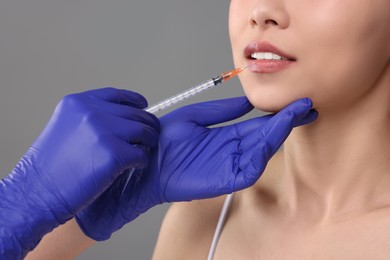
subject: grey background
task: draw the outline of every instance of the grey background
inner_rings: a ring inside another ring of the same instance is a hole
[[[4,177],[10,171],[41,131],[48,120],[60,98],[67,94],[108,86],[130,89],[141,93],[148,99],[150,104],[186,89],[223,71],[227,71],[233,68],[228,32],[228,17],[229,1],[157,0],[128,1],[122,0],[66,0],[0,0],[0,111],[1,128],[0,141],[0,177]],[[113,235],[112,239],[96,244],[76,259],[150,259],[163,216],[169,205],[162,205],[151,210]],[[211,99],[244,95],[236,78],[219,90],[213,89],[186,102],[191,103]]]

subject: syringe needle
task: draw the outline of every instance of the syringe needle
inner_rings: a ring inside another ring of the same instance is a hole
[[[221,74],[222,79],[223,83],[225,81],[227,81],[232,78],[236,76],[241,72],[250,66],[247,66],[245,67],[234,69],[228,72],[224,73]]]

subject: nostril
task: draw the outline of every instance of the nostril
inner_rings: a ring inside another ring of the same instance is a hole
[[[270,25],[278,25],[278,24],[275,20],[271,19],[267,19],[266,21],[265,19],[265,24]]]
[[[250,22],[251,25],[253,26],[257,26],[258,25],[255,19],[251,19]]]

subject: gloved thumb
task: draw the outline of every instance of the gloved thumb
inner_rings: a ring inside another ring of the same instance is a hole
[[[250,112],[253,108],[248,99],[244,95],[243,97],[239,97],[224,99],[210,101],[198,103],[190,105],[180,108],[169,114],[173,118],[185,118],[192,122],[202,126],[207,126],[225,122],[238,118]]]

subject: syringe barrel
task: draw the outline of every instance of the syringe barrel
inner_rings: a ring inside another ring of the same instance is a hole
[[[213,87],[222,82],[222,81],[221,77],[216,77],[214,78],[209,80],[205,82],[193,87],[189,89],[164,100],[152,106],[145,109],[146,111],[154,114],[158,112],[168,108],[188,98],[198,94],[208,89]]]

